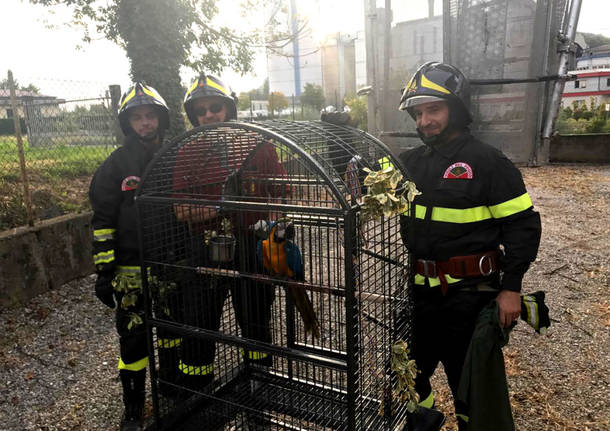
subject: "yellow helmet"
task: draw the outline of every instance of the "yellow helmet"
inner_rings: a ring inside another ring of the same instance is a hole
[[[227,120],[237,119],[237,98],[230,88],[219,79],[211,75],[206,75],[202,72],[196,80],[192,84],[186,92],[184,102],[184,107],[190,122],[194,127],[198,127],[198,121],[193,110],[193,103],[195,99],[214,96],[222,98],[225,103],[227,110]]]
[[[153,87],[149,86],[142,82],[137,81],[122,96],[118,113],[119,123],[124,134],[128,135],[131,130],[128,118],[128,111],[138,106],[149,105],[155,106],[159,114],[159,131],[165,131],[169,126],[169,110],[165,101]]]

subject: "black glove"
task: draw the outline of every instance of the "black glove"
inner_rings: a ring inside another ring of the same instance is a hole
[[[115,275],[114,272],[108,272],[99,274],[95,286],[95,293],[99,300],[107,306],[112,309],[116,309],[117,305],[116,299],[114,293],[114,288],[112,284]]]
[[[320,116],[321,121],[341,126],[352,126],[352,120],[348,112],[322,112],[321,117]]]
[[[534,328],[537,333],[544,334],[547,332],[551,325],[549,314],[549,309],[545,303],[545,292],[541,291],[537,291],[533,293],[521,296],[521,319],[525,321]]]

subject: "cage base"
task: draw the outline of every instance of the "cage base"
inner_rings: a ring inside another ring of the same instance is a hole
[[[154,423],[148,427],[147,431],[165,430],[170,429],[179,431],[224,430],[344,430],[348,430],[347,405],[348,401],[346,393],[321,384],[296,380],[287,376],[252,367],[242,367],[238,372],[228,374],[235,376],[232,380],[222,382],[208,394],[194,393],[191,397],[177,405],[170,414],[164,417],[160,424]],[[387,419],[378,415],[379,400],[362,400],[358,413],[359,420],[366,424],[360,428],[373,430],[387,429]]]

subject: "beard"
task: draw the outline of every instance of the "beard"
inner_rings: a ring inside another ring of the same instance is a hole
[[[143,134],[145,135],[136,134],[140,140],[147,142],[151,142],[155,140],[158,136],[158,129],[156,129]]]

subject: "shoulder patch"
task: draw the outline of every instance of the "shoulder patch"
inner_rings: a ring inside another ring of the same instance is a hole
[[[124,191],[136,190],[137,186],[140,181],[140,177],[136,176],[129,176],[124,179],[123,180],[121,186],[121,190]]]
[[[464,162],[456,162],[447,168],[444,173],[443,178],[450,179],[473,179],[473,172],[471,166]]]

